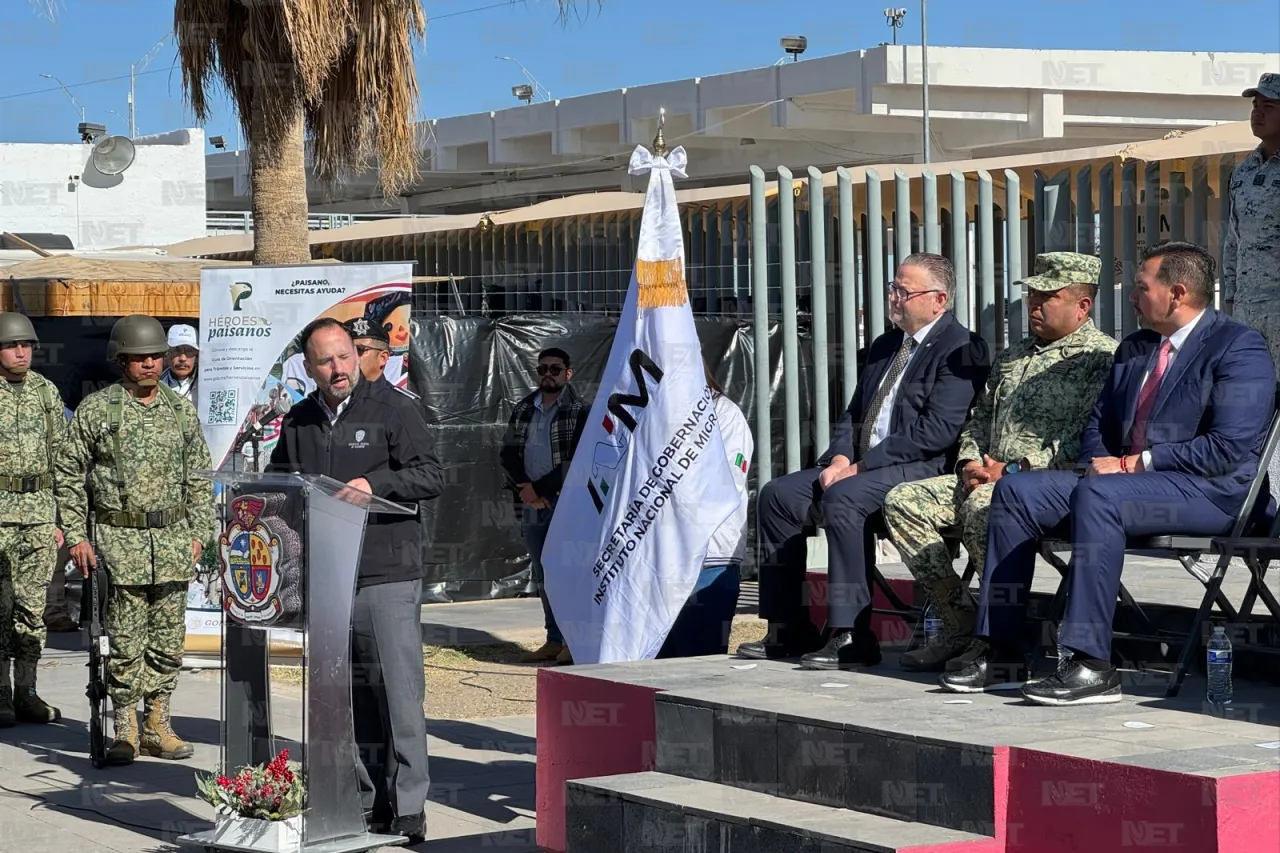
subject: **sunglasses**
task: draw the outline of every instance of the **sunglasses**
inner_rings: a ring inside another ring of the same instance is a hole
[[[565,368],[560,365],[540,365],[537,366],[536,371],[539,376],[544,376],[548,375],[555,376],[559,376],[564,372]]]
[[[362,345],[357,345],[356,349],[358,356],[363,356],[369,352],[381,352],[386,350],[381,347],[368,346]]]

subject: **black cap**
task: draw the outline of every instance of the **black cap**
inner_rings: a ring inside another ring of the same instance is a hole
[[[354,340],[367,339],[378,341],[389,348],[390,344],[389,334],[383,326],[364,317],[356,317],[343,324]]]

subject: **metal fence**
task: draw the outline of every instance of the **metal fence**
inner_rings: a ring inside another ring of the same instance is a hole
[[[1228,183],[1236,155],[1217,155],[1184,160],[1141,163],[1133,160],[1074,164],[1052,174],[1040,171],[922,173],[911,177],[899,169],[887,181],[877,169],[838,170],[833,177],[810,168],[802,180],[783,167],[772,182],[759,167],[751,170],[749,269],[755,329],[767,329],[769,317],[779,316],[783,327],[782,377],[785,409],[782,472],[798,470],[811,452],[829,443],[832,419],[843,409],[857,384],[857,352],[886,329],[886,290],[898,261],[916,250],[946,254],[957,269],[956,317],[998,349],[1027,335],[1026,310],[1020,283],[1038,252],[1079,251],[1104,258],[1093,318],[1102,330],[1118,338],[1136,330],[1136,315],[1128,305],[1141,252],[1148,241],[1188,240],[1206,247],[1220,260],[1222,224],[1229,221]],[[756,391],[765,407],[756,408],[757,469],[763,486],[777,468],[770,455],[772,420],[767,414],[768,383],[757,383]],[[801,383],[798,349],[802,324],[808,325],[814,375],[811,383]],[[813,388],[812,421],[802,426],[798,396],[800,385]],[[756,346],[758,375],[768,376],[768,350]]]

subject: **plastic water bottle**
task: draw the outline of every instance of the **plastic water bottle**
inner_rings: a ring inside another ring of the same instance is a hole
[[[924,640],[926,645],[932,644],[936,638],[940,635],[943,629],[941,617],[934,603],[930,601],[923,615],[924,635]]]
[[[1208,677],[1207,700],[1211,705],[1219,707],[1231,704],[1233,697],[1232,674],[1232,645],[1222,626],[1215,626],[1207,646],[1207,673]]]

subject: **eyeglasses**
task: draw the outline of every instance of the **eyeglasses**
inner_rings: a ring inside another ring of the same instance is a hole
[[[537,366],[536,371],[539,376],[544,376],[548,375],[555,376],[559,376],[564,372],[565,368],[560,365],[549,365],[541,364]]]
[[[382,352],[386,350],[381,347],[368,346],[362,345],[357,345],[356,349],[358,356],[363,356],[369,352]]]
[[[887,283],[887,293],[890,298],[903,302],[907,301],[919,295],[937,293],[945,293],[945,290],[933,289],[918,291],[910,291],[894,282]]]

